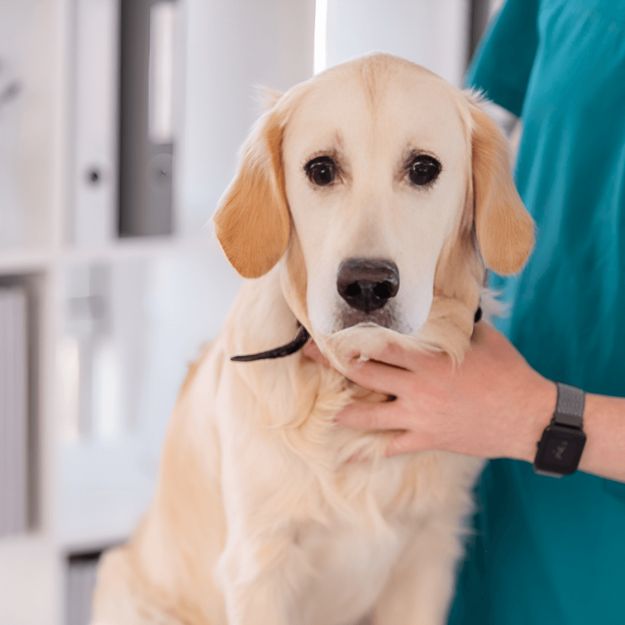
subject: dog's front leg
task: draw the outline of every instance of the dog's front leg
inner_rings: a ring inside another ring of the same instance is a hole
[[[451,527],[448,522],[443,525],[430,524],[425,528],[418,529],[391,575],[389,580],[374,609],[372,625],[444,625],[446,619],[454,585],[456,563],[461,552],[461,541],[458,535],[458,527]]]
[[[289,535],[283,532],[275,535],[250,538],[249,534],[245,536],[238,532],[230,533],[227,545],[219,564],[219,575],[224,595],[229,625],[257,625],[264,623],[275,625],[293,625],[293,592],[301,576],[295,561],[295,546]]]

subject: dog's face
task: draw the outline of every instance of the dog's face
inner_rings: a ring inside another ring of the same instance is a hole
[[[403,333],[413,333],[426,321],[432,300],[435,268],[443,245],[460,219],[466,200],[470,150],[462,120],[445,84],[424,72],[414,72],[401,66],[390,73],[353,72],[329,74],[303,99],[289,120],[283,139],[283,156],[287,195],[294,227],[300,239],[308,275],[307,304],[313,331],[326,335],[361,322],[373,322]]]
[[[232,264],[247,278],[265,274],[288,251],[287,262],[304,264],[291,274],[291,280],[306,281],[294,287],[300,293],[312,336],[326,336],[359,323],[376,324],[404,334],[415,334],[428,318],[435,288],[435,278],[443,249],[461,237],[475,236],[486,265],[504,274],[519,271],[533,245],[533,225],[517,195],[508,170],[505,140],[472,99],[418,66],[385,55],[376,55],[335,68],[281,96],[260,122],[248,142],[239,171],[216,216],[217,234]]]

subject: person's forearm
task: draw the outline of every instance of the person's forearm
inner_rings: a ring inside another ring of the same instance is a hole
[[[625,399],[587,394],[584,416],[584,429],[588,438],[581,459],[579,469],[589,473],[620,481],[625,482]],[[536,451],[536,444],[550,420],[554,410],[556,393],[554,385],[550,383],[543,387],[528,401],[532,406],[532,419],[528,421],[528,428],[518,449],[512,449],[509,456],[533,462]]]
[[[486,324],[478,323],[475,329],[471,347],[460,366],[452,367],[447,356],[404,349],[384,349],[371,360],[354,365],[349,372],[349,379],[363,387],[396,399],[393,401],[377,403],[357,401],[343,409],[337,416],[338,425],[366,431],[382,431],[395,434],[386,450],[389,456],[435,449],[487,459],[506,458],[534,462],[538,442],[553,416],[557,399],[557,386],[535,371],[504,336]],[[625,483],[625,399],[587,394],[584,421],[587,443],[578,469]],[[323,359],[317,348],[311,352],[309,345],[306,354],[317,359]]]

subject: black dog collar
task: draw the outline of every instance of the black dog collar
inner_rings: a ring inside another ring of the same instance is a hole
[[[285,357],[293,354],[300,350],[306,343],[310,337],[310,335],[306,328],[298,322],[299,328],[297,335],[293,340],[286,344],[276,348],[253,354],[232,356],[230,360],[234,362],[249,362],[267,359],[275,359]],[[478,323],[482,317],[482,310],[479,306],[474,315],[474,323]]]
[[[273,359],[285,357],[297,352],[304,346],[310,337],[308,332],[305,327],[300,324],[300,328],[295,338],[290,342],[277,348],[253,354],[232,356],[229,360],[236,362],[248,362],[266,359]]]

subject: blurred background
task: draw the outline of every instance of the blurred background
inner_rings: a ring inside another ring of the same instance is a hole
[[[479,0],[0,0],[0,625],[86,625],[97,559],[102,550],[126,539],[149,502],[158,469],[159,449],[179,385],[201,344],[217,334],[240,282],[221,254],[208,221],[234,170],[237,151],[259,110],[254,88],[261,84],[282,90],[336,63],[372,51],[388,51],[421,63],[459,86],[474,46],[498,2]]]

